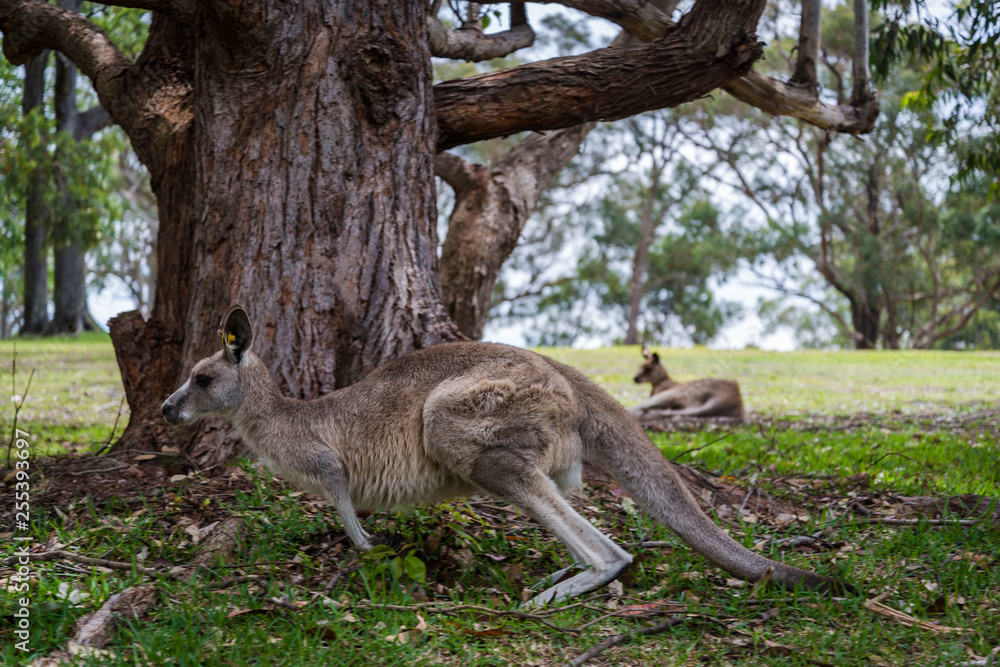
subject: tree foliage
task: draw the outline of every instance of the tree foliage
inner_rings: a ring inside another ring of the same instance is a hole
[[[983,176],[950,182],[960,159],[934,138],[934,129],[940,125],[939,106],[915,106],[908,101],[923,82],[920,70],[898,65],[882,88],[882,115],[873,132],[864,141],[817,132],[796,122],[769,119],[721,104],[704,104],[699,114],[701,144],[716,155],[715,177],[751,202],[765,221],[770,237],[770,257],[784,268],[777,273],[758,266],[759,280],[780,291],[808,299],[838,327],[838,337],[818,334],[814,314],[794,312],[771,302],[764,307],[770,322],[795,322],[811,345],[848,339],[858,347],[935,347],[955,338],[995,296],[1000,285],[1000,266],[996,265],[998,212],[987,196],[989,182]],[[848,32],[836,29],[845,10],[841,6],[827,11],[825,34],[831,37],[824,50],[825,73],[841,88],[847,73],[839,67],[852,51]]]
[[[55,68],[50,64],[46,71],[44,104],[25,114],[20,106],[25,67],[15,67],[6,60],[0,60],[0,118],[4,129],[0,135],[4,157],[0,171],[0,265],[3,284],[3,335],[11,335],[20,323],[22,265],[26,195],[32,182],[47,214],[46,244],[52,246],[78,245],[88,253],[92,285],[102,286],[101,276],[120,273],[120,255],[113,248],[130,243],[131,225],[122,225],[124,213],[129,207],[126,195],[135,191],[119,170],[120,161],[130,152],[128,139],[118,127],[103,128],[85,136],[74,136],[58,131],[55,110]],[[80,10],[120,43],[127,52],[136,55],[141,48],[148,31],[149,12],[85,3]],[[81,109],[99,110],[96,94],[87,79],[79,76],[73,102]]]
[[[927,131],[930,140],[946,145],[959,156],[957,175],[961,180],[993,179],[992,192],[995,197],[999,192],[997,182],[1000,175],[1000,5],[992,0],[961,0],[952,5],[948,13],[942,16],[940,6],[920,0],[880,0],[872,5],[884,12],[885,19],[876,30],[873,43],[873,71],[882,80],[888,81],[897,67],[915,62],[923,70],[922,81],[902,99],[905,106],[915,109],[938,108],[941,115]]]
[[[644,243],[649,247],[641,260],[637,319],[640,338],[646,342],[683,344],[708,342],[737,311],[736,305],[715,300],[712,287],[735,270],[738,260],[752,255],[756,245],[735,220],[725,220],[707,192],[699,186],[700,173],[684,154],[682,137],[677,129],[681,114],[654,112],[593,133],[584,151],[564,175],[588,176],[584,185],[542,208],[540,219],[528,232],[528,241],[517,250],[495,296],[497,313],[503,322],[519,321],[527,327],[527,339],[534,344],[567,345],[583,342],[622,342],[628,327],[638,247]],[[592,194],[585,202],[578,201],[587,191]]]

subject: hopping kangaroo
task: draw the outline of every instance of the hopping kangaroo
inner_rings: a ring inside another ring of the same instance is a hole
[[[738,578],[756,582],[772,569],[771,578],[785,585],[824,589],[851,588],[832,579],[770,560],[736,543],[702,512],[674,469],[618,403],[579,372],[540,355],[505,345],[474,342],[445,343],[421,350],[376,369],[358,383],[310,401],[284,397],[263,362],[249,350],[254,339],[248,314],[239,306],[231,306],[222,320],[223,349],[195,365],[187,381],[162,404],[162,414],[172,424],[188,423],[212,415],[228,415],[248,446],[270,469],[308,491],[322,495],[336,507],[349,537],[362,551],[371,547],[371,538],[356,519],[355,506],[389,508],[484,492],[520,506],[563,542],[582,571],[559,581],[573,566],[544,579],[550,586],[530,601],[533,606],[561,600],[610,583],[630,566],[632,557],[570,507],[562,494],[581,484],[581,460],[599,462],[649,512],[709,560]]]
[[[700,379],[685,383],[678,383],[671,380],[657,353],[648,354],[644,350],[645,360],[634,379],[635,383],[652,383],[651,398],[627,409],[629,413],[638,419],[646,416],[685,417],[725,417],[743,419],[745,415],[743,403],[738,383],[732,380],[718,379]]]

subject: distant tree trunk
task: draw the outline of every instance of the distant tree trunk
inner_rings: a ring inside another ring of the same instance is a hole
[[[203,463],[225,460],[234,453],[235,437],[218,423],[164,431],[158,408],[196,360],[219,349],[217,322],[230,302],[246,306],[256,328],[255,351],[266,361],[284,390],[294,396],[313,397],[351,384],[379,365],[415,349],[462,337],[442,306],[438,282],[433,169],[433,119],[425,3],[395,3],[385,6],[350,0],[334,11],[317,1],[289,9],[283,0],[232,8],[215,4],[198,36],[175,20],[156,16],[143,57],[163,51],[183,55],[196,71],[179,75],[199,82],[193,113],[179,118],[165,145],[133,141],[137,152],[149,167],[160,215],[156,301],[149,323],[132,313],[112,320],[112,334],[133,416],[118,447],[149,446],[175,439]]]
[[[624,341],[626,345],[633,345],[638,344],[638,319],[645,282],[647,256],[653,237],[657,221],[653,221],[653,207],[658,195],[663,164],[654,158],[650,179],[650,185],[645,194],[641,214],[639,236],[633,258],[632,273],[629,286],[629,304],[627,333]]]
[[[80,244],[77,242],[54,248],[54,287],[53,292],[54,316],[46,333],[51,334],[67,334],[74,335],[82,331],[96,329],[87,306],[86,283],[87,273],[84,254]]]
[[[37,335],[44,333],[48,324],[48,276],[46,219],[48,212],[43,195],[43,185],[39,174],[27,182],[25,213],[24,285],[24,307],[23,322],[19,332],[23,334]],[[41,107],[44,101],[45,72],[50,52],[46,49],[26,66],[22,111],[26,115],[34,109]]]
[[[862,299],[851,298],[850,303],[852,323],[854,331],[854,341],[855,349],[876,349],[879,337],[879,326],[881,314],[880,310],[877,306],[873,306]]]
[[[52,219],[55,267],[53,293],[54,315],[46,330],[47,334],[67,334],[74,335],[86,329],[91,331],[95,328],[87,306],[86,284],[87,274],[81,230],[74,228],[72,208],[74,204],[65,192],[66,183],[63,175],[57,184],[63,193],[61,205],[57,206]],[[80,116],[76,101],[77,67],[70,59],[61,53],[57,53],[56,62],[55,106],[57,132],[75,141],[81,139]],[[63,0],[62,4],[65,9],[78,12],[83,0]]]

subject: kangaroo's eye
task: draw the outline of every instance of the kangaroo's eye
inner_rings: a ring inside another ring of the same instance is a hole
[[[195,377],[195,381],[197,385],[203,388],[208,387],[211,383],[213,379],[212,377],[204,374],[200,374]]]

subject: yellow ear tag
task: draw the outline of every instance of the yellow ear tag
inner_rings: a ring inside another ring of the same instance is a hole
[[[231,332],[227,334],[227,342],[228,344],[232,344],[237,336]]]

